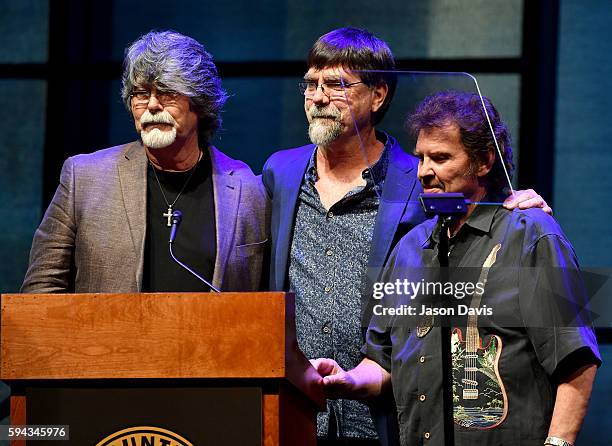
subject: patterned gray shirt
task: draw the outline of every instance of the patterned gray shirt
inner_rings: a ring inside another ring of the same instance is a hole
[[[352,190],[326,211],[314,186],[317,179],[316,148],[311,157],[300,190],[293,238],[290,252],[289,285],[296,297],[296,330],[299,347],[308,358],[326,357],[335,359],[341,367],[347,370],[354,368],[361,360],[360,349],[363,343],[361,327],[361,297],[383,182],[387,172],[389,147],[393,144],[393,138],[388,136],[382,156],[371,168],[361,172],[366,185]],[[328,412],[318,414],[318,436],[325,437],[336,432],[338,437],[369,438],[377,437],[367,406],[357,401],[343,400],[329,400]],[[337,421],[330,425],[330,418]]]

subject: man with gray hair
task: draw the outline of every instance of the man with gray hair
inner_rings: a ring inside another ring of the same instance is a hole
[[[21,292],[59,293],[73,292],[208,291],[208,287],[175,263],[167,250],[172,217],[179,209],[183,215],[182,224],[173,244],[176,254],[217,288],[229,291],[260,289],[263,254],[266,242],[266,198],[258,180],[244,163],[229,158],[209,143],[221,123],[220,112],[227,98],[211,56],[197,40],[173,31],[163,31],[144,34],[126,50],[122,80],[122,98],[140,137],[138,141],[70,158],[64,163],[58,189],[34,236],[29,265]]]

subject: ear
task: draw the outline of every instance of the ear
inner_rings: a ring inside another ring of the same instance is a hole
[[[487,154],[487,162],[480,162],[477,172],[477,176],[482,177],[486,176],[491,170],[495,161],[496,161],[495,151],[493,148],[489,147]]]
[[[389,89],[388,85],[383,83],[379,85],[372,88],[372,97],[373,97],[371,109],[372,113],[377,112],[382,106],[386,98]]]

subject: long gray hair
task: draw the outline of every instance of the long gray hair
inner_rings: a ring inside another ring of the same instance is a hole
[[[194,112],[199,116],[198,131],[199,142],[201,146],[207,145],[222,122],[221,112],[228,96],[221,86],[221,81],[212,57],[201,44],[192,38],[173,31],[152,31],[140,37],[126,49],[122,79],[122,98],[127,109],[131,113],[130,95],[136,87],[154,87],[161,90],[172,90],[189,97]]]

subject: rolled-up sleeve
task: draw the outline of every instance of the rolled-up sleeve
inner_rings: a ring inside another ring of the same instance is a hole
[[[571,354],[581,349],[589,349],[592,354],[592,362],[601,365],[601,358],[596,339],[588,306],[588,295],[573,248],[565,238],[557,234],[549,234],[538,238],[524,253],[520,283],[521,293],[520,306],[525,328],[540,363],[549,375],[553,375],[561,362]]]

